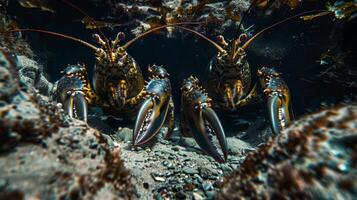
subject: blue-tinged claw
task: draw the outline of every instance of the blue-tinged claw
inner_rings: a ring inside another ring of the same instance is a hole
[[[63,77],[58,81],[57,86],[56,95],[57,93],[57,99],[64,104],[64,109],[70,118],[74,117],[82,120],[87,122],[87,103],[84,91],[86,87],[86,74],[84,66],[78,65],[69,65],[63,72]]]
[[[155,97],[151,97],[146,99],[140,109],[137,119],[135,123],[134,134],[134,140],[133,142],[135,146],[139,146],[149,142],[155,137],[162,127],[165,121],[168,111],[168,101],[160,103],[159,100],[155,100]]]
[[[271,124],[272,131],[275,133],[279,133],[280,132],[282,128],[280,124],[279,113],[279,109],[281,106],[281,102],[278,96],[274,95],[275,96],[268,97],[268,113]]]
[[[83,94],[80,92],[73,91],[75,92],[68,94],[68,96],[66,98],[64,105],[64,109],[70,118],[72,118],[75,116],[77,116],[75,117],[84,121],[87,121],[87,104]]]
[[[169,108],[169,104],[171,96],[171,88],[170,83],[168,78],[168,74],[163,67],[154,65],[155,66],[150,66],[148,70],[150,77],[148,84],[144,88],[145,92],[149,94],[144,101],[141,106],[135,123],[134,130],[133,145],[138,146],[145,144],[152,140],[156,136],[163,126],[167,117]]]
[[[267,104],[269,117],[271,124],[272,129],[275,134],[277,134],[290,124],[293,117],[293,113],[291,107],[291,99],[289,89],[284,81],[281,77],[279,72],[272,68],[262,67],[264,68],[259,69],[257,74],[265,94],[267,97]]]
[[[227,160],[228,152],[226,139],[225,135],[224,130],[218,117],[214,110],[211,107],[211,100],[204,91],[198,84],[198,79],[194,77],[190,77],[184,80],[184,83],[182,89],[182,99],[183,113],[185,121],[183,122],[187,127],[198,144],[204,152],[213,157],[216,161],[220,162],[224,162]]]

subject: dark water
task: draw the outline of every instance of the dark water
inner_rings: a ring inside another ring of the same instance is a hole
[[[345,96],[357,92],[350,88],[336,83],[323,83],[317,79],[312,82],[302,80],[322,71],[319,61],[321,54],[334,45],[341,45],[343,49],[355,48],[356,40],[353,35],[357,34],[350,29],[357,23],[351,22],[343,25],[333,22],[332,17],[324,17],[311,22],[305,22],[294,20],[268,32],[258,39],[254,43],[248,50],[248,61],[252,67],[253,80],[255,80],[255,73],[258,67],[265,66],[275,66],[283,73],[292,95],[295,115],[299,116],[310,110],[315,110],[321,107],[321,101],[333,104],[340,102]],[[202,81],[206,79],[205,75],[209,61],[216,54],[216,50],[205,41],[186,33],[176,32],[174,38],[166,38],[165,34],[149,36],[131,46],[127,52],[134,57],[141,67],[144,73],[149,64],[157,64],[165,66],[171,75],[175,104],[178,112],[180,94],[179,90],[183,79],[192,74],[198,76]],[[35,50],[39,60],[45,67],[52,83],[61,77],[59,72],[68,64],[83,63],[89,66],[94,66],[94,55],[90,50],[74,42],[39,34],[27,33],[26,36]],[[90,42],[90,35],[96,31],[87,30],[79,23],[74,21],[82,18],[79,13],[64,5],[58,3],[56,8],[57,14],[38,12],[20,7],[15,4],[11,6],[9,12],[17,16],[21,24],[28,27],[54,31],[74,36]],[[253,24],[256,32],[280,20],[300,12],[315,9],[323,6],[318,4],[313,7],[308,5],[294,11],[283,9],[270,16],[261,16],[255,13],[247,18],[245,25],[249,26]],[[243,109],[238,113],[233,114],[234,117],[250,117],[256,115],[265,115],[265,101],[260,104],[252,105],[248,108]],[[95,10],[89,4],[81,4],[81,8],[94,17],[100,17],[104,11],[99,8]],[[129,33],[124,27],[104,31],[108,37],[114,38],[118,31]],[[343,34],[342,39],[336,41],[332,33],[339,30]],[[266,48],[272,49],[273,55],[266,55]],[[233,31],[227,31],[225,34],[228,38],[232,36]],[[133,35],[127,34],[127,41]]]

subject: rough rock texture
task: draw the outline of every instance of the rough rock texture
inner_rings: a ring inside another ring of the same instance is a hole
[[[310,115],[308,115],[295,122],[278,136],[260,147],[256,152],[250,153],[237,171],[226,177],[219,193],[218,199],[242,199],[246,198],[257,199],[285,199],[289,198],[296,199],[354,199],[357,193],[357,106],[345,106],[337,108],[329,109]]]
[[[136,199],[135,191],[131,181],[131,177],[120,156],[118,149],[109,149],[106,141],[99,132],[78,121],[70,121],[64,117],[60,107],[55,105],[40,95],[29,94],[19,86],[15,69],[18,67],[15,60],[2,51],[0,57],[0,69],[3,73],[0,82],[1,86],[0,99],[1,103],[0,110],[0,199],[90,199],[98,198],[103,199]]]
[[[153,27],[166,24],[180,22],[201,22],[205,24],[196,28],[203,30],[209,25],[215,33],[222,33],[227,28],[231,28],[239,24],[241,13],[245,11],[249,6],[249,1],[242,0],[236,1],[221,1],[203,0],[205,1],[189,0],[182,1],[180,0],[164,0],[156,1],[122,1],[118,3],[111,1],[95,1],[99,7],[99,5],[108,7],[110,19],[113,21],[127,23],[129,21],[134,25],[132,31],[136,35],[144,32]]]
[[[17,92],[17,83],[14,79],[13,70],[11,67],[14,63],[14,59],[9,56],[10,55],[4,54],[0,54],[0,100],[1,104],[5,104],[5,103],[10,101],[11,97]]]
[[[51,92],[53,87],[53,84],[46,79],[48,78],[45,77],[42,69],[37,62],[25,56],[21,55],[22,56],[17,56],[18,63],[17,68],[19,75],[20,83],[26,87],[29,87],[36,88],[40,93],[48,96]]]
[[[8,33],[4,32],[9,29],[11,29],[18,28],[16,22],[8,17],[3,9],[5,10],[6,6],[1,7],[2,5],[1,0],[0,2],[0,34],[0,49],[6,51],[6,52],[10,52],[14,54],[20,54],[32,58],[34,55],[27,42],[26,43],[24,39],[18,37],[13,34]]]
[[[130,169],[137,189],[141,199],[160,199],[164,198],[169,199],[212,199],[218,190],[218,186],[221,181],[223,176],[238,168],[245,155],[254,148],[247,143],[233,137],[228,139],[230,153],[226,163],[217,163],[214,159],[207,155],[203,154],[193,138],[182,138],[179,129],[175,129],[171,140],[166,140],[160,135],[155,142],[145,147],[133,147],[131,144],[132,129],[124,127],[118,129],[117,133],[111,136],[114,146],[121,148],[122,156],[125,161],[125,166]]]

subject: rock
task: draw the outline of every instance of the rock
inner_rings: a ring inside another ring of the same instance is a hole
[[[53,84],[47,80],[41,68],[36,61],[33,60],[25,56],[21,55],[20,54],[17,58],[18,62],[17,69],[19,73],[19,77],[22,84],[27,88],[34,88],[38,89],[40,93],[46,95],[50,95],[51,92],[53,88]]]
[[[233,137],[227,137],[227,142],[228,150],[229,154],[231,154],[235,156],[240,156],[242,155],[242,151],[244,151],[248,149],[254,150],[254,149],[250,144],[243,141],[237,138]]]
[[[200,176],[206,179],[210,178],[210,177],[218,175],[217,174],[217,172],[210,168],[206,167],[203,167],[199,168],[199,170]]]
[[[200,183],[203,183],[203,180],[201,176],[197,174],[194,174],[195,179]]]
[[[186,199],[186,194],[182,191],[178,191],[180,192],[176,193],[176,197],[179,199]]]
[[[15,71],[16,60],[12,59],[14,58],[5,53],[1,51],[0,52],[0,100],[6,101],[9,102],[9,100],[17,91],[17,84],[14,79],[13,75],[11,72],[11,70]]]
[[[205,193],[205,194],[207,198],[207,200],[215,199],[214,198],[216,193],[213,191],[208,191],[206,192]]]
[[[170,163],[168,163],[167,166],[166,166],[168,170],[172,170],[176,168],[175,167],[174,164]]]
[[[342,106],[321,111],[304,117],[294,122],[287,128],[274,138],[270,139],[267,143],[262,145],[255,151],[247,155],[240,167],[233,173],[225,178],[217,198],[220,199],[273,199],[277,198],[286,199],[304,198],[307,199],[355,199],[357,183],[356,158],[357,150],[356,146],[357,140],[357,106]]]
[[[181,144],[187,147],[194,148],[198,148],[198,149],[200,148],[194,139],[195,138],[182,137],[181,140]]]
[[[116,134],[118,138],[122,141],[127,142],[132,141],[133,136],[133,132],[132,129],[126,128],[126,127],[119,130],[118,131]]]
[[[0,178],[0,191],[6,187],[7,187],[8,183],[9,182],[5,179]]]
[[[227,164],[221,164],[220,167],[223,171],[225,173],[231,172],[232,170],[232,168]]]
[[[206,192],[206,191],[210,191],[214,189],[212,184],[211,183],[206,181],[206,183],[205,181],[202,185],[201,184],[202,190]]]
[[[158,182],[165,182],[165,178],[157,176],[152,175],[153,179]]]
[[[194,175],[194,174],[198,174],[198,170],[193,168],[185,167],[185,169],[184,167],[182,171],[187,174]]]
[[[180,149],[176,146],[174,147],[172,147],[171,150],[174,151],[179,151]]]
[[[204,199],[199,193],[195,192],[192,193],[193,199],[194,200],[203,200]]]

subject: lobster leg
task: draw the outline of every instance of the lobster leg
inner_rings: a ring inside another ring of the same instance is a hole
[[[166,135],[165,133],[164,136],[165,134],[165,139],[167,139],[171,138],[173,132],[174,126],[174,104],[172,98],[170,100],[169,109],[168,113],[166,117],[165,123],[167,127]]]
[[[256,100],[258,96],[256,89],[256,83],[253,88],[248,94],[245,98],[239,100],[235,106],[236,107],[240,107],[245,106]]]
[[[181,110],[180,126],[181,132],[184,137],[193,137],[193,135],[188,125],[188,121],[186,119],[183,109],[181,109]]]

